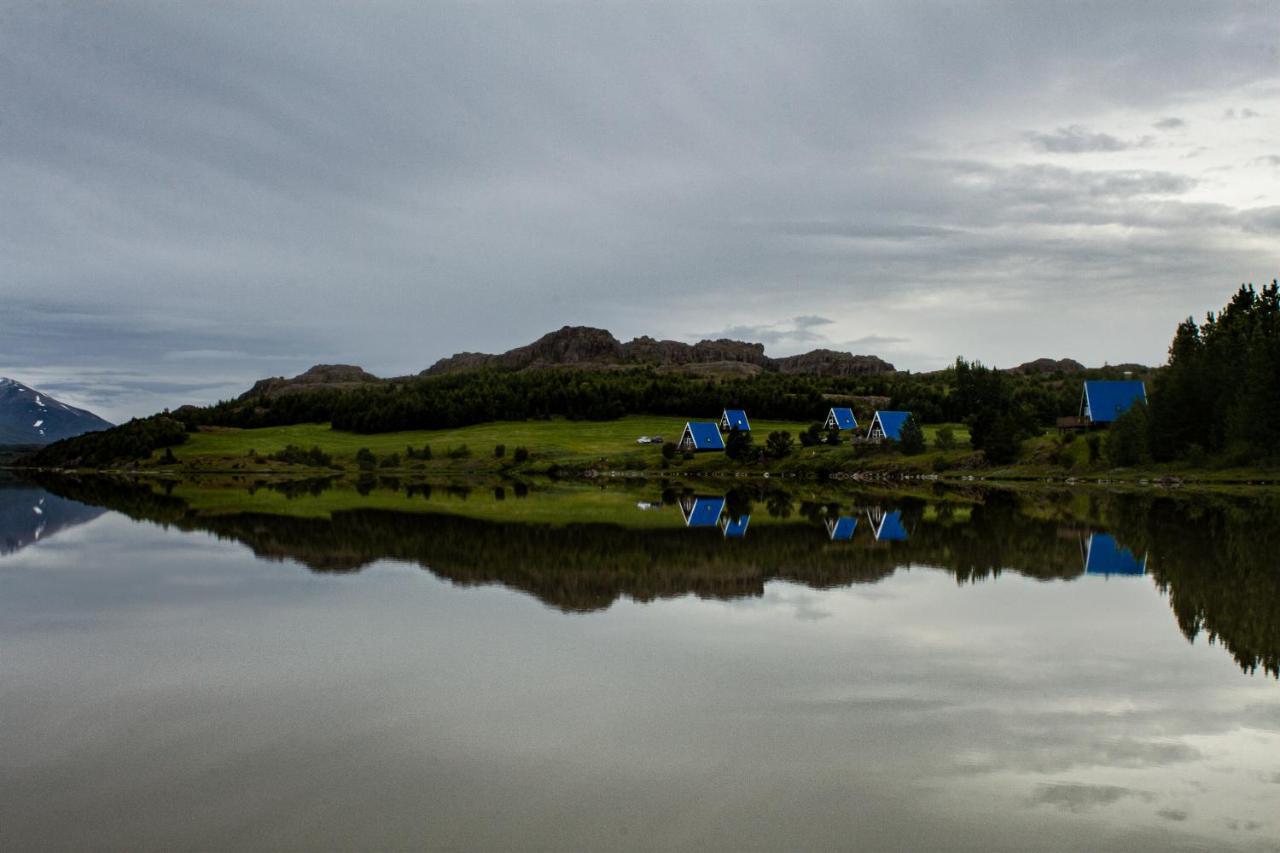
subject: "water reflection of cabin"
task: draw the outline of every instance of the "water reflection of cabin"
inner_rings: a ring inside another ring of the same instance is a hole
[[[886,512],[878,509],[868,510],[868,520],[870,524],[874,541],[881,542],[906,541],[908,537],[908,533],[902,521],[901,512],[897,510]]]
[[[726,514],[719,522],[725,538],[743,538],[746,534],[750,519],[750,515],[742,515],[735,518]]]
[[[687,422],[679,443],[679,450],[698,451],[723,451],[725,447],[723,439],[716,424],[708,422]]]
[[[1093,533],[1084,544],[1085,573],[1091,575],[1103,575],[1140,576],[1145,574],[1146,557],[1137,558],[1131,550],[1120,545],[1111,534],[1101,533]]]
[[[856,531],[857,523],[857,518],[849,516],[828,517],[825,522],[829,536],[831,541],[851,541]]]
[[[719,424],[720,429],[725,432],[728,432],[735,429],[743,432],[750,432],[751,428],[747,417],[744,410],[734,409],[725,409],[722,414]]]
[[[726,502],[724,497],[702,497],[687,495],[679,498],[679,503],[684,520],[687,527],[716,527],[718,523]]]
[[[848,408],[833,407],[829,411],[827,418],[824,422],[823,427],[824,430],[836,429],[839,430],[850,430],[857,429],[858,425],[852,409]]]

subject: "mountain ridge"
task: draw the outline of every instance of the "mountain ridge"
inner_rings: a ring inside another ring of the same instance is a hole
[[[765,371],[826,376],[868,375],[897,372],[894,365],[877,356],[820,349],[797,355],[775,358],[765,355],[764,344],[727,339],[705,339],[693,344],[644,336],[622,343],[610,331],[588,326],[565,326],[526,345],[499,353],[460,352],[441,359],[412,377],[380,378],[356,366],[319,364],[292,378],[274,377],[259,380],[238,399],[243,400],[327,388],[336,390],[419,377],[436,377],[484,368],[515,371],[568,367],[583,369],[603,369],[647,367],[711,377],[753,375]]]

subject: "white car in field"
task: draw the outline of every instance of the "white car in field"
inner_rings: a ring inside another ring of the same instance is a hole
[[[646,445],[652,443],[652,439],[648,436],[640,436],[636,441],[637,444]]]

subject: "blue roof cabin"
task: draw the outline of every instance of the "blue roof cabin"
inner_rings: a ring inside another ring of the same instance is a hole
[[[869,429],[867,437],[869,441],[878,442],[884,440],[899,441],[901,436],[901,430],[912,413],[905,411],[877,411],[874,416]]]
[[[742,515],[735,518],[732,518],[726,514],[719,523],[721,527],[725,538],[743,538],[746,534],[750,519],[750,515]]]
[[[686,526],[691,528],[698,527],[716,527],[725,506],[725,497],[699,497],[686,495],[680,498],[679,503]]]
[[[868,513],[868,519],[871,524],[873,538],[878,542],[905,541],[909,538],[901,517],[901,511],[895,510],[886,513],[877,510]]]
[[[848,516],[843,516],[836,518],[827,518],[826,525],[830,541],[851,541],[856,531],[857,523],[857,518]]]
[[[832,407],[829,411],[827,418],[822,427],[828,430],[834,428],[840,430],[858,429],[858,425],[852,409],[850,408],[836,408]]]
[[[705,422],[687,422],[678,446],[681,450],[702,451],[723,451],[725,447],[723,439],[715,423]]]
[[[1092,533],[1085,547],[1085,573],[1089,575],[1103,575],[1140,576],[1145,573],[1146,557],[1137,558],[1132,551],[1119,545],[1112,535],[1103,533]]]
[[[1080,408],[1080,416],[1093,424],[1108,424],[1113,422],[1136,402],[1146,403],[1147,399],[1144,382],[1137,380],[1123,380],[1121,381],[1085,381],[1083,390]]]
[[[749,432],[751,428],[744,410],[731,409],[727,409],[723,411],[719,424],[720,429],[727,432],[735,429],[744,432]]]

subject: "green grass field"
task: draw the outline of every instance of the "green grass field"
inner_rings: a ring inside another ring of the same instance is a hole
[[[612,421],[572,421],[560,418],[543,421],[495,422],[448,430],[408,431],[365,435],[333,430],[327,424],[308,424],[245,430],[212,427],[192,435],[186,444],[173,449],[179,461],[226,460],[247,457],[251,450],[263,456],[294,445],[306,448],[319,446],[341,464],[354,464],[356,453],[366,447],[380,458],[393,453],[405,454],[406,447],[431,446],[434,461],[443,461],[448,450],[465,445],[473,452],[469,464],[492,458],[495,445],[504,444],[508,458],[517,446],[524,446],[537,458],[548,461],[572,460],[576,461],[644,459],[659,460],[660,446],[636,444],[637,437],[659,435],[669,442],[679,441],[686,420],[659,416],[630,416]],[[752,428],[756,442],[761,445],[770,432],[783,430],[797,437],[809,424],[781,421],[753,421]],[[958,446],[967,446],[968,434],[963,426],[952,425]],[[942,424],[925,426],[926,441],[933,442]]]

